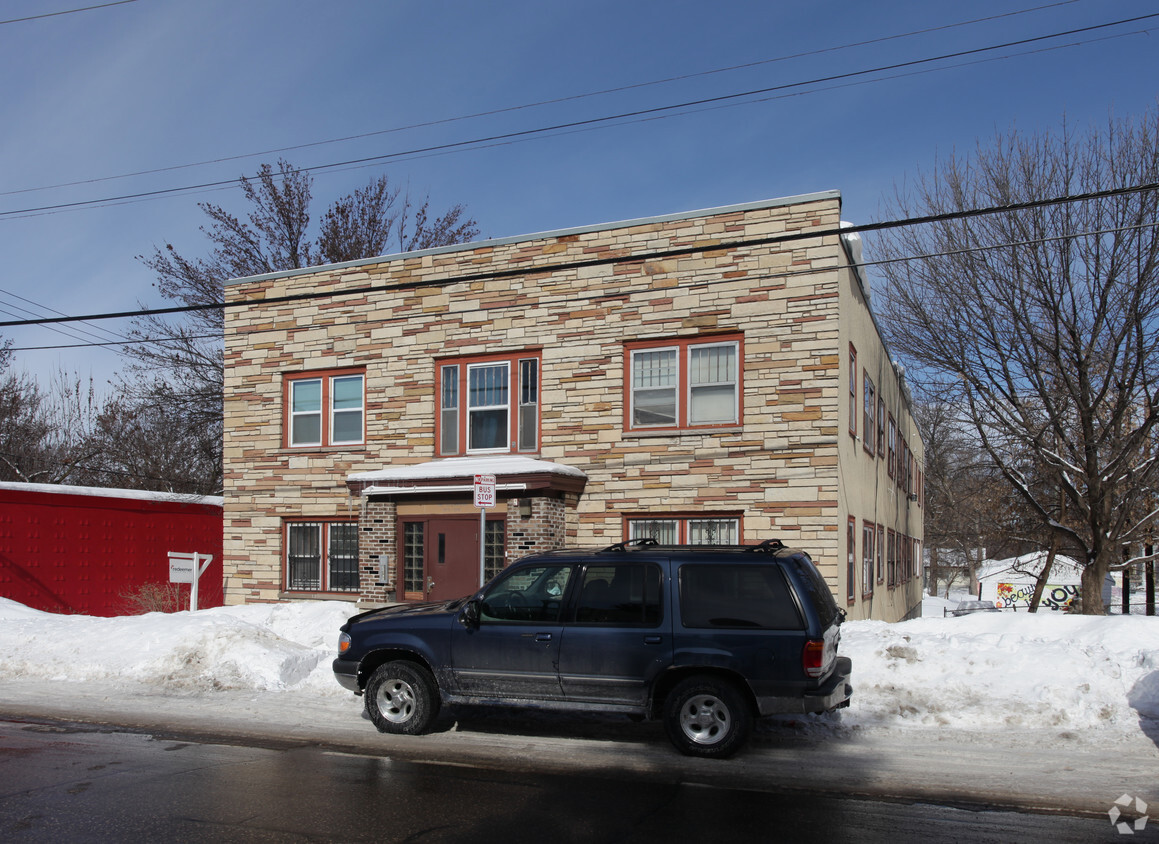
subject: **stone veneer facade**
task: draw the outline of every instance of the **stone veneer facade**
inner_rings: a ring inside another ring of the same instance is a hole
[[[849,569],[846,524],[851,517],[921,540],[921,500],[911,501],[850,429],[850,348],[857,346],[857,366],[878,379],[877,388],[921,467],[921,440],[910,414],[904,383],[890,361],[872,318],[865,288],[841,237],[839,193],[829,192],[701,212],[457,246],[231,281],[225,289],[225,592],[227,604],[321,597],[356,599],[364,607],[413,596],[397,591],[398,515],[404,507],[475,514],[469,490],[369,495],[350,475],[437,461],[438,361],[458,356],[529,352],[539,355],[539,448],[528,457],[581,470],[586,479],[578,488],[532,487],[503,495],[491,516],[506,519],[506,560],[550,547],[607,545],[625,539],[627,519],[672,514],[738,517],[747,544],[774,537],[811,553],[850,616],[898,620],[920,608],[920,571],[893,586],[847,583]],[[708,429],[636,432],[628,430],[626,404],[627,343],[638,340],[708,338],[720,333],[741,336],[742,408],[739,424]],[[294,448],[287,446],[287,375],[352,369],[365,372],[365,442],[354,448]],[[285,522],[330,519],[359,521],[359,594],[300,593],[287,590]]]

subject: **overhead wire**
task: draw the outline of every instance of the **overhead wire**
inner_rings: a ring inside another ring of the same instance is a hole
[[[302,168],[306,172],[315,173],[364,164],[379,163],[424,153],[468,149],[490,143],[544,135],[582,127],[613,124],[631,119],[680,113],[696,107],[738,101],[807,86],[899,70],[1041,42],[1159,18],[1158,12],[1058,32],[932,56],[788,83],[607,115],[458,141],[451,141],[403,151],[368,156]],[[237,179],[211,181],[198,184],[150,190],[116,196],[36,206],[0,212],[0,219],[16,218],[42,212],[99,206],[115,202],[147,199],[237,184]],[[1115,38],[1148,33],[1147,29],[1109,36]],[[1076,46],[1085,42],[1079,41],[1064,46]]]
[[[1061,0],[1052,3],[931,27],[764,59],[625,85],[433,120],[335,138],[280,147],[183,164],[37,187],[0,191],[0,196],[6,196],[79,186],[193,168],[341,143],[510,113],[678,82],[799,59],[806,58],[928,34],[1075,4],[1083,0]]]
[[[640,263],[703,253],[819,239],[827,237],[878,231],[1036,209],[1065,204],[1111,198],[1159,190],[1159,181],[1079,194],[896,219],[858,225],[843,225],[833,228],[784,233],[734,241],[714,240],[685,247],[599,257],[576,261],[536,264],[499,270],[453,275],[442,278],[318,291],[211,304],[177,306],[72,317],[68,316],[1,322],[0,327],[21,327],[78,321],[162,316],[210,310],[229,310],[350,296],[361,296],[508,278],[551,274],[613,264]],[[962,249],[961,252],[998,248],[990,244]],[[318,272],[327,270],[324,266],[288,272]],[[1107,230],[1107,232],[1155,226],[1149,222],[1142,226]],[[912,256],[902,260],[918,260],[927,256]],[[384,262],[400,256],[380,256]],[[613,297],[618,294],[600,294],[600,298]],[[866,266],[884,262],[862,262]],[[1049,241],[1045,238],[1026,243]],[[207,339],[221,335],[205,335]],[[171,341],[184,338],[164,338]],[[486,245],[485,240],[475,246]]]

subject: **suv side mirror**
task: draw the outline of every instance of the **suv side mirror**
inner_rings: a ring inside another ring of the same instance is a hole
[[[466,602],[460,611],[457,618],[460,624],[469,629],[474,629],[478,627],[479,623],[479,608],[478,599],[473,598]]]

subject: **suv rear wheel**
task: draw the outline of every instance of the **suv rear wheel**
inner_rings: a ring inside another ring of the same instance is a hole
[[[711,758],[725,758],[735,753],[747,740],[753,725],[753,716],[748,702],[735,685],[726,680],[706,675],[697,675],[681,681],[669,694],[665,701],[664,722],[669,739],[678,750],[687,755]]]
[[[374,671],[365,689],[365,705],[369,717],[379,731],[385,733],[416,735],[426,732],[437,715],[440,701],[435,680],[425,668],[408,661],[399,660],[383,664]]]

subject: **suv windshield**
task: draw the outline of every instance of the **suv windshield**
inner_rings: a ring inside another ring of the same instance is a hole
[[[785,563],[795,569],[799,574],[805,588],[806,597],[816,610],[823,628],[828,628],[838,616],[839,610],[832,594],[819,571],[808,556],[802,552],[786,558]]]

